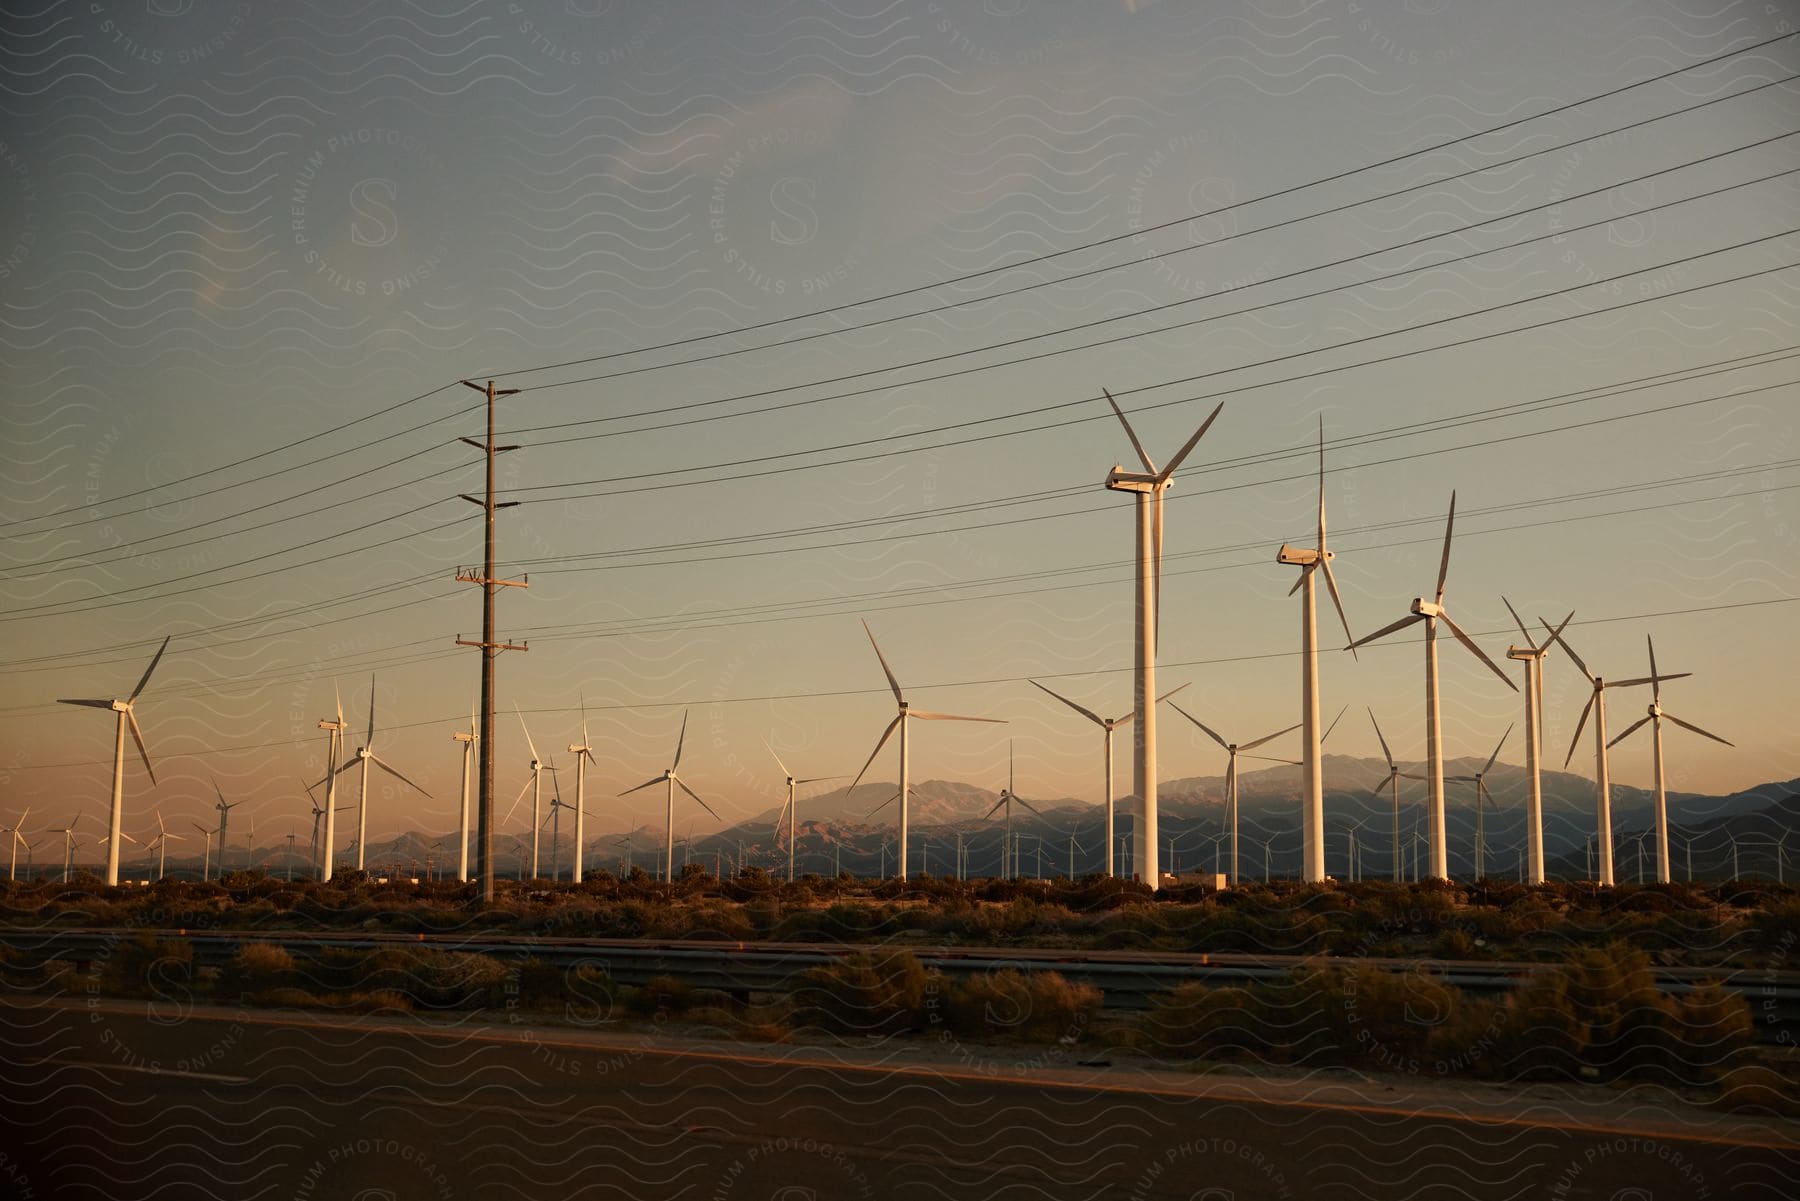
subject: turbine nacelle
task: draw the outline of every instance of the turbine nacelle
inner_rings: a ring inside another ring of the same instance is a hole
[[[1446,611],[1443,605],[1435,601],[1429,601],[1421,597],[1416,597],[1411,603],[1410,612],[1416,615],[1428,618],[1439,618],[1444,616]]]
[[[1330,561],[1335,559],[1335,553],[1328,550],[1322,553],[1318,549],[1296,548],[1284,543],[1278,551],[1277,562],[1288,565],[1305,566],[1316,566],[1321,560]]]
[[[1106,489],[1150,493],[1165,490],[1173,483],[1172,478],[1164,478],[1154,475],[1127,471],[1116,465],[1106,476],[1105,485]]]

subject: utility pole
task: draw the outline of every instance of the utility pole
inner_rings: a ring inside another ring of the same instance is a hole
[[[496,642],[495,626],[495,589],[499,586],[528,587],[528,577],[519,581],[497,579],[495,575],[495,513],[498,508],[514,507],[518,502],[495,503],[495,455],[519,447],[495,445],[495,398],[518,393],[519,389],[496,389],[492,379],[482,386],[463,379],[463,384],[486,396],[486,442],[465,437],[460,439],[485,454],[485,493],[482,499],[464,493],[462,498],[481,507],[484,513],[484,558],[481,572],[457,570],[456,580],[483,586],[483,623],[480,641],[456,639],[457,645],[478,646],[482,655],[479,747],[480,769],[477,851],[477,871],[481,880],[481,898],[484,904],[493,902],[495,886],[492,854],[493,820],[494,717],[495,705],[494,676],[496,654],[506,650],[528,650],[528,645]]]

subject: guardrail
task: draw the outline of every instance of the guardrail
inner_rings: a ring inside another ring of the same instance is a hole
[[[786,992],[804,970],[864,953],[905,949],[928,969],[959,977],[1008,970],[1058,972],[1069,980],[1096,986],[1108,1008],[1146,1009],[1155,995],[1189,982],[1224,985],[1276,980],[1315,958],[1287,955],[874,944],[604,939],[483,934],[467,935],[316,931],[110,930],[72,929],[0,930],[0,946],[29,959],[91,963],[105,958],[121,941],[142,936],[187,942],[200,966],[219,966],[249,943],[272,943],[301,958],[331,950],[367,950],[418,946],[511,959],[532,958],[561,965],[592,964],[622,984],[641,985],[659,976],[674,976],[694,987],[739,994]],[[1680,994],[1714,981],[1746,998],[1755,1014],[1759,1037],[1772,1041],[1800,1028],[1800,971],[1666,967],[1654,970],[1658,988]],[[1466,992],[1505,992],[1554,965],[1514,961],[1327,957],[1327,962],[1364,964],[1393,972],[1421,971]]]

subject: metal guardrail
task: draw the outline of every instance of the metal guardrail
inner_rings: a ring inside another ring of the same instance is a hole
[[[49,928],[29,931],[0,929],[0,946],[31,959],[88,962],[104,959],[123,941],[142,936],[187,942],[201,966],[223,965],[247,943],[273,943],[302,958],[334,950],[371,950],[413,947],[600,968],[621,984],[640,986],[659,976],[675,976],[693,987],[739,994],[788,991],[803,971],[865,953],[907,949],[928,969],[953,977],[1013,970],[1024,972],[1052,971],[1099,989],[1108,1008],[1149,1009],[1155,996],[1183,984],[1236,985],[1276,980],[1319,957],[1285,955],[873,944],[603,939],[484,934],[466,935],[310,931],[116,930]],[[1682,994],[1714,981],[1746,998],[1756,1016],[1759,1036],[1773,1040],[1783,1030],[1800,1028],[1800,971],[1663,967],[1654,972],[1659,989]],[[1467,992],[1503,993],[1554,965],[1524,962],[1325,956],[1325,962],[1364,965],[1395,972],[1420,971]]]

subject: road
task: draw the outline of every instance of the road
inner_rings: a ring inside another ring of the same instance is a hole
[[[331,1016],[102,999],[13,995],[0,1001],[0,1087],[14,1119],[0,1147],[0,1180],[19,1198],[565,1198],[965,1198],[1315,1198],[1573,1199],[1786,1198],[1800,1194],[1800,1123],[1744,1119],[1670,1106],[1664,1096],[1593,1089],[1500,1090],[1397,1078],[1262,1078],[1079,1065],[1067,1051],[1009,1052],[916,1040],[837,1047],[730,1043],[651,1029],[532,1025],[501,1014],[456,1023],[400,1016]]]

